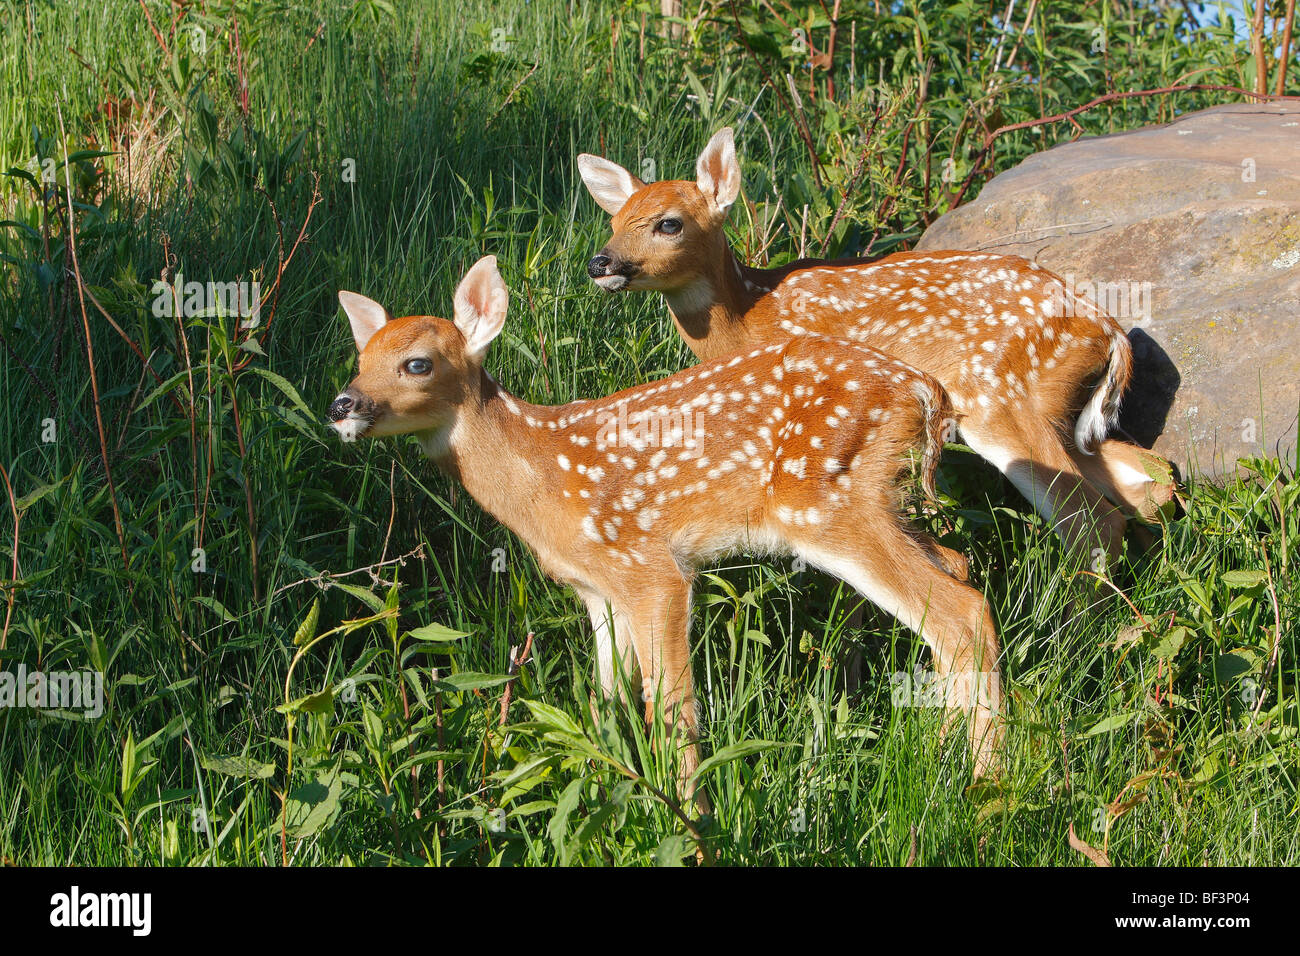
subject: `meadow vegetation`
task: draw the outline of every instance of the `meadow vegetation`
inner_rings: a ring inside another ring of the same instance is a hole
[[[676,804],[672,751],[649,738],[635,706],[597,701],[588,618],[577,598],[547,581],[523,546],[427,464],[412,440],[342,444],[323,426],[326,407],[353,374],[355,350],[335,293],[351,288],[404,313],[450,314],[453,286],[478,256],[495,253],[512,292],[511,317],[487,364],[516,395],[556,404],[663,377],[692,363],[657,296],[605,296],[583,272],[609,228],[575,172],[578,152],[601,153],[650,179],[691,177],[695,155],[718,126],[737,127],[746,198],[732,212],[733,243],[754,262],[895,251],[998,171],[1075,133],[1067,122],[989,134],[1120,90],[1255,85],[1258,59],[1211,10],[1196,23],[1179,4],[1043,1],[1005,23],[990,3],[838,2],[836,23],[822,3],[689,3],[674,32],[648,3],[156,2],[0,2],[0,261],[1,669],[103,672],[104,714],[0,709],[0,856],[20,864],[334,865],[694,863],[745,864],[1090,864],[1086,847],[1124,865],[1299,863],[1296,650],[1300,525],[1294,462],[1259,453],[1226,482],[1188,481],[1184,515],[1157,529],[1150,550],[1115,569],[1091,610],[1071,601],[1083,568],[995,471],[956,445],[944,456],[942,510],[915,508],[915,520],[967,555],[1000,628],[1011,717],[1005,777],[974,788],[960,734],[939,740],[940,710],[894,705],[901,676],[929,668],[921,642],[872,607],[850,627],[856,597],[819,574],[739,556],[699,581],[693,645],[713,817]],[[1077,117],[1088,134],[1132,128],[1240,95],[1196,89],[1106,103]],[[158,287],[184,281],[261,283],[256,325],[220,301],[162,309]],[[857,649],[864,671],[850,688],[841,662]]]

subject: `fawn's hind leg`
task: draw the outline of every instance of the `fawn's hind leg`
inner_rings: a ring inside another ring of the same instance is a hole
[[[958,581],[965,583],[969,581],[969,563],[962,553],[946,547],[927,535],[919,534],[914,538],[935,566]],[[856,694],[861,685],[863,654],[861,644],[851,645],[843,660],[845,687],[849,694]],[[864,617],[862,603],[857,603],[846,619],[845,626],[857,630],[862,628]]]
[[[1052,525],[1067,547],[1085,559],[1094,567],[1107,566],[1122,553],[1126,521],[1124,515],[1080,473],[1057,432],[1045,423],[1029,420],[1017,423],[999,416],[995,430],[990,422],[963,422],[962,433],[970,447],[997,467]]]
[[[802,529],[791,529],[796,551],[809,563],[841,578],[923,638],[933,653],[935,670],[943,681],[949,713],[962,712],[966,718],[976,777],[992,775],[999,767],[1002,730],[1002,704],[997,634],[982,594],[935,566],[930,549],[900,527],[895,516],[883,511],[869,520],[841,520],[814,537]]]
[[[935,566],[957,580],[964,583],[969,581],[969,562],[961,552],[946,547],[928,535],[916,534],[915,539]],[[855,694],[860,686],[863,658],[861,645],[853,645],[844,657],[845,687],[850,694]],[[846,628],[861,629],[864,618],[862,604],[856,604],[846,619]]]

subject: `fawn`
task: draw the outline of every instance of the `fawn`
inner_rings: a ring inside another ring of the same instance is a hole
[[[424,315],[393,319],[381,305],[356,293],[339,292],[359,353],[359,374],[330,406],[329,419],[344,440],[414,433],[426,455],[531,547],[546,574],[573,587],[586,606],[595,634],[600,685],[607,696],[617,692],[618,671],[639,676],[649,722],[658,690],[665,715],[683,734],[682,791],[689,799],[698,762],[698,721],[688,651],[694,569],[735,550],[797,556],[846,582],[923,637],[932,651],[950,715],[965,711],[977,776],[994,770],[1001,730],[997,635],[982,594],[964,582],[964,558],[902,522],[901,480],[910,451],[922,451],[922,482],[930,495],[949,405],[934,379],[870,348],[810,336],[707,362],[671,377],[602,398],[554,407],[533,405],[509,395],[483,368],[484,355],[505,321],[509,293],[490,255],[468,270],[454,296],[454,322]]]
[[[1175,494],[1167,462],[1128,442],[1107,439],[1131,374],[1131,346],[1119,324],[1085,299],[1074,297],[1057,276],[1022,257],[952,251],[897,253],[878,260],[801,260],[771,270],[742,266],[723,233],[728,211],[739,195],[742,178],[730,127],[715,134],[697,160],[697,180],[645,183],[614,162],[584,153],[578,157],[579,170],[592,196],[612,217],[613,237],[588,264],[589,276],[605,291],[651,289],[663,293],[679,333],[699,359],[707,359],[813,332],[879,348],[936,377],[950,395],[964,442],[1006,475],[1070,546],[1090,552],[1095,567],[1120,553],[1128,513],[1149,521]]]

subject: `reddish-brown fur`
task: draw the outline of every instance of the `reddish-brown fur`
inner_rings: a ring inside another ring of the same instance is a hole
[[[723,228],[729,207],[739,193],[740,173],[729,129],[715,136],[697,162],[697,182],[671,181],[646,184],[610,161],[583,154],[578,163],[592,195],[612,214],[613,237],[588,269],[597,282],[610,291],[641,289],[663,292],[680,335],[702,360],[804,334],[830,335],[879,348],[936,377],[949,392],[964,441],[1005,473],[1069,543],[1109,558],[1120,550],[1127,512],[1149,517],[1172,496],[1172,485],[1150,480],[1148,462],[1164,469],[1163,461],[1126,442],[1102,439],[1114,422],[1131,373],[1131,349],[1120,325],[1088,301],[1074,297],[1056,275],[1021,257],[952,251],[899,253],[880,260],[802,260],[767,271],[740,265],[729,246]],[[681,225],[669,235],[662,230],[665,218]]]
[[[925,638],[941,676],[957,681],[947,701],[967,713],[978,774],[995,766],[1001,704],[996,632],[981,594],[964,582],[964,559],[902,522],[900,476],[913,449],[922,451],[923,482],[929,487],[949,407],[935,380],[882,353],[843,341],[805,337],[710,361],[669,378],[597,400],[552,407],[531,405],[509,395],[481,368],[484,351],[505,320],[506,292],[491,257],[471,268],[456,293],[456,323],[421,315],[392,320],[380,305],[351,293],[340,293],[360,350],[359,374],[330,410],[343,438],[415,433],[431,458],[533,549],[546,572],[575,589],[586,605],[595,631],[602,688],[614,693],[619,668],[640,673],[647,701],[657,692],[692,742],[698,722],[687,645],[695,569],[735,550],[798,556],[847,582]],[[687,784],[699,758],[690,746],[682,761]],[[961,685],[963,678],[985,684],[977,701]]]

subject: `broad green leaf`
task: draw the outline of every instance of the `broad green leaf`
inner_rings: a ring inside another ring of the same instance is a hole
[[[133,789],[132,783],[134,778],[137,759],[137,751],[132,729],[128,727],[128,731],[122,750],[120,791],[124,800]]]
[[[434,682],[433,687],[438,690],[457,692],[466,691],[501,685],[513,679],[511,676],[486,674],[478,672],[460,672]]]
[[[270,382],[286,396],[293,404],[299,410],[309,417],[321,417],[313,414],[295,387],[281,375],[255,365],[249,365],[248,370],[264,378]]]
[[[547,828],[548,835],[553,845],[563,861],[565,857],[564,849],[565,845],[564,837],[567,831],[567,822],[569,817],[578,804],[581,798],[582,789],[586,781],[580,777],[571,781],[561,794],[556,803],[556,810]]]
[[[195,602],[207,608],[215,613],[227,622],[236,622],[237,618],[220,602],[216,599],[209,596],[201,595],[192,598]]]
[[[523,702],[532,713],[534,720],[547,726],[552,727],[574,735],[581,735],[582,731],[579,725],[567,714],[558,708],[540,701],[525,699]]]
[[[699,781],[707,774],[720,767],[753,754],[773,749],[794,746],[790,743],[764,740],[760,739],[740,742],[723,747],[701,762],[692,779]]]
[[[666,867],[679,867],[683,865],[683,859],[693,853],[693,841],[688,835],[679,833],[670,835],[660,842],[654,853],[655,862],[657,866]]]
[[[1224,585],[1231,588],[1252,588],[1263,584],[1268,580],[1265,572],[1258,570],[1236,570],[1226,572],[1221,576],[1221,580]]]
[[[26,495],[16,499],[14,506],[16,510],[20,512],[24,511],[37,501],[59,488],[67,481],[70,476],[66,476],[56,482],[41,485]]]
[[[1138,714],[1134,712],[1126,712],[1111,715],[1103,719],[1084,732],[1081,736],[1087,737],[1109,732],[1126,727],[1131,727]]]
[[[606,828],[606,823],[612,818],[616,818],[611,832],[616,832],[623,817],[622,813],[635,783],[629,779],[618,783],[611,788],[605,801],[591,814],[585,819],[566,848],[566,854],[569,860],[577,858],[584,847],[598,834]]]
[[[189,370],[181,370],[159,384],[137,407],[137,412],[146,408],[155,401],[180,385],[192,374]]]
[[[316,775],[314,779],[291,792],[286,803],[286,830],[294,839],[311,836],[332,822],[339,814],[343,785],[341,773],[337,769]]]
[[[113,155],[116,151],[108,150],[83,149],[69,154],[64,162],[59,164],[60,167],[68,163],[74,163],[89,159]]]
[[[308,713],[324,713],[333,709],[333,689],[329,688],[322,692],[302,697],[283,705],[276,707],[277,712],[288,715],[301,712]]]
[[[365,603],[375,612],[381,612],[384,608],[384,601],[370,591],[362,587],[341,582],[333,581],[330,586],[340,589]]]
[[[1152,652],[1155,657],[1162,660],[1171,661],[1175,659],[1189,636],[1189,630],[1182,625],[1173,627],[1157,637],[1153,643]]]
[[[1262,660],[1262,656],[1257,651],[1247,648],[1239,648],[1216,656],[1213,663],[1213,671],[1215,679],[1219,682],[1225,684],[1230,683],[1256,670]]]
[[[448,642],[457,640],[470,635],[466,632],[457,631],[440,624],[434,623],[407,632],[407,637],[420,641],[435,642]]]

